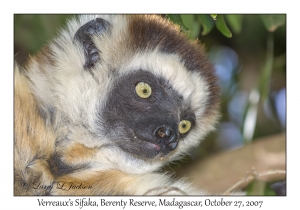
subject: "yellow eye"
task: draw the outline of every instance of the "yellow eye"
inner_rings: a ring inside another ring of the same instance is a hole
[[[178,127],[180,134],[184,134],[186,133],[190,130],[191,126],[191,122],[187,120],[182,120],[179,124],[179,129]]]
[[[142,98],[146,98],[150,97],[150,96],[152,92],[151,86],[148,84],[144,82],[140,82],[136,85],[135,89],[138,96]]]

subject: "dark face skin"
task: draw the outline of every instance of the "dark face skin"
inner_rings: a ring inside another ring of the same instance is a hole
[[[181,120],[188,120],[192,122],[192,128],[195,121],[195,115],[189,111],[189,107],[183,107],[183,98],[162,78],[158,78],[146,71],[139,70],[119,79],[115,84],[109,96],[105,107],[102,113],[103,124],[107,136],[119,147],[124,151],[129,153],[139,158],[146,159],[152,159],[156,157],[163,157],[167,155],[177,147],[180,142],[180,138],[187,134],[181,135],[178,130],[178,125]],[[150,85],[153,93],[147,98],[142,98],[137,95],[134,87],[140,82],[144,82]]]

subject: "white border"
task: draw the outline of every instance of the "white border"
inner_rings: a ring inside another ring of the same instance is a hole
[[[280,13],[287,14],[287,69],[287,111],[287,197],[226,197],[225,200],[263,200],[264,204],[261,209],[279,209],[294,208],[299,205],[298,202],[299,180],[295,178],[300,177],[299,156],[299,143],[300,139],[298,134],[299,126],[298,118],[300,117],[299,112],[300,103],[299,96],[299,34],[298,30],[300,17],[296,1],[283,1],[279,2],[272,0],[260,1],[262,0],[244,1],[237,0],[231,1],[218,0],[212,1],[202,1],[198,0],[190,1],[174,1],[164,2],[160,0],[152,0],[151,3],[139,0],[135,1],[121,1],[109,0],[104,3],[101,1],[86,1],[82,2],[76,1],[39,1],[28,0],[24,1],[6,1],[1,3],[1,16],[0,20],[1,30],[0,36],[1,50],[0,86],[1,93],[0,126],[2,134],[0,138],[1,142],[1,149],[0,156],[1,166],[0,195],[2,208],[11,209],[18,207],[23,208],[29,206],[33,209],[38,209],[37,197],[13,197],[13,116],[13,26],[13,14],[18,13],[207,13],[211,14],[226,13]],[[40,197],[46,200],[67,200],[70,198],[64,197]],[[136,197],[136,199],[147,200],[158,199],[154,197]],[[188,199],[199,199],[203,200],[209,197],[189,197]],[[77,199],[74,196],[70,199]],[[193,209],[185,207],[183,209]],[[98,199],[96,196],[92,199]]]

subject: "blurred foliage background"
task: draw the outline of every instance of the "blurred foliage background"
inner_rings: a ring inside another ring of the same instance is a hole
[[[286,126],[286,16],[282,14],[273,15],[243,14],[195,14],[187,14],[183,15],[171,14],[162,16],[181,26],[181,30],[191,39],[198,39],[206,48],[211,60],[215,64],[216,72],[219,78],[219,83],[222,89],[221,119],[215,132],[211,133],[202,143],[200,147],[192,151],[184,160],[184,167],[180,162],[166,169],[172,171],[188,170],[187,165],[199,160],[204,160],[214,154],[222,152],[233,151],[251,144],[256,139],[260,139],[278,134],[285,134]],[[18,64],[23,65],[30,54],[34,54],[42,48],[66,23],[67,19],[74,15],[14,15],[14,59]],[[248,189],[253,189],[258,183],[252,183]],[[269,194],[261,191],[255,194]]]

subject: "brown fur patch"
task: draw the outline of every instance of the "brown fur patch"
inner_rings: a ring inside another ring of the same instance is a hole
[[[72,145],[64,152],[64,162],[66,162],[68,164],[81,164],[87,161],[92,160],[94,156],[96,153],[97,149],[93,148],[89,148],[80,143],[76,143]]]

